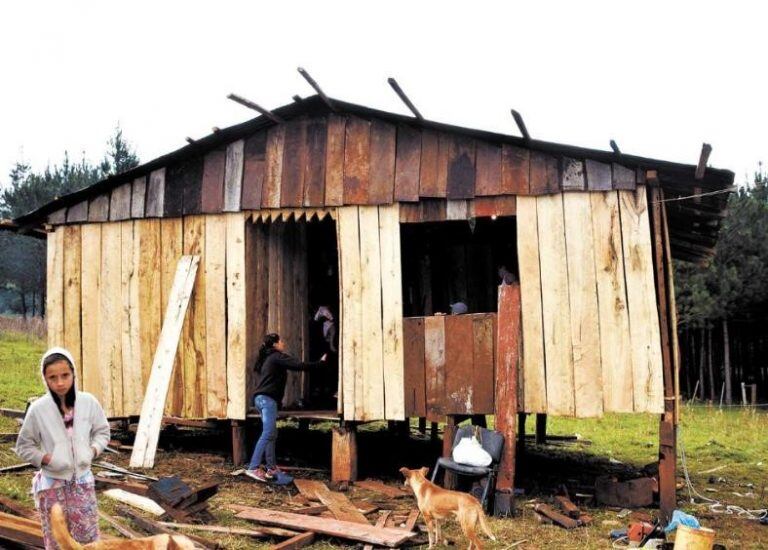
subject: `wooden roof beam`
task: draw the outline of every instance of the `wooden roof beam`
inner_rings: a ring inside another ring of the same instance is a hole
[[[523,137],[526,141],[530,141],[531,139],[530,135],[525,124],[521,114],[515,109],[511,109],[511,113],[519,130]]]
[[[609,143],[611,148],[615,154],[619,155],[622,153],[621,152],[615,140],[611,139]]]
[[[395,92],[403,102],[414,115],[418,120],[424,120],[424,118],[402,89],[394,78],[388,78],[388,82]]]
[[[283,122],[283,119],[276,115],[272,112],[251,101],[236,94],[231,93],[227,95],[227,98],[246,107],[256,111],[265,116],[274,122],[279,123]]]
[[[309,74],[304,68],[298,66],[297,70],[301,75],[315,90],[324,102],[332,111],[336,112],[337,110],[335,106],[328,96],[324,92],[313,78]]]
[[[711,145],[707,143],[703,143],[698,163],[695,174],[695,179],[700,180],[704,178],[707,163],[712,150]]]

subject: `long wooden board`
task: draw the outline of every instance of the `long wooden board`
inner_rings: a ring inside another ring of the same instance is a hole
[[[82,381],[81,321],[81,226],[77,225],[64,226],[64,277],[63,300],[64,324],[63,344],[72,355],[75,361],[77,378]]]
[[[47,245],[46,310],[48,343],[49,347],[62,345],[64,337],[64,227],[58,227],[48,235]]]
[[[245,236],[245,217],[239,213],[226,214],[226,251],[227,344],[226,358],[227,362],[227,418],[244,420],[246,413],[246,364],[248,347],[245,307],[246,309]]]
[[[169,301],[178,263],[182,255],[183,237],[183,222],[181,218],[168,218],[162,220],[160,225],[161,243],[161,306]],[[183,363],[181,346],[179,346],[174,364],[171,384],[170,397],[165,405],[167,414],[174,416],[181,416],[183,409]]]
[[[100,352],[100,370],[102,387],[102,403],[108,415],[116,416],[122,414],[123,381],[122,368],[121,337],[122,306],[121,297],[121,230],[120,223],[104,223],[102,227],[100,306],[100,327],[99,336],[101,340]]]
[[[226,335],[226,225],[225,216],[207,216],[205,223],[205,253],[203,261],[205,288],[205,350],[207,401],[207,415],[220,418],[226,416],[227,404]]]
[[[205,406],[208,402],[201,397],[207,395],[206,386],[207,379],[206,370],[206,333],[205,302],[206,288],[205,269],[199,269],[197,276],[197,284],[190,302],[182,331],[181,342],[184,387],[183,392],[183,416],[187,418],[201,418],[206,416]],[[206,252],[205,229],[207,216],[186,216],[184,222],[183,255],[204,257]],[[214,246],[221,246],[221,243],[214,243]]]
[[[349,521],[368,525],[369,523],[367,519],[349,500],[344,494],[330,491],[324,483],[316,480],[296,479],[295,484],[301,493],[309,498],[313,497],[323,503],[329,509],[336,519],[345,521]]]
[[[134,413],[140,407],[141,395],[141,369],[138,350],[139,339],[137,322],[138,304],[138,279],[135,274],[134,253],[134,221],[125,221],[120,223],[121,247],[121,260],[120,299],[121,303],[120,318],[120,327],[122,378],[121,414],[127,414]]]
[[[405,411],[406,416],[426,417],[426,392],[424,336],[424,318],[403,318],[404,353],[404,377]]]
[[[542,284],[539,253],[539,242],[538,219],[535,197],[518,196],[517,201],[517,244],[521,293],[523,358],[522,365],[522,391],[523,401],[521,409],[531,413],[545,413],[547,409],[547,392],[545,370],[544,339],[542,309]]]
[[[146,390],[151,370],[152,362],[159,338],[162,325],[162,271],[160,221],[156,219],[147,219],[134,222],[134,261],[137,271],[138,297],[136,305],[138,309],[139,359],[141,367],[141,390],[134,414],[140,413],[141,398]]]
[[[158,438],[175,356],[186,312],[192,293],[198,266],[200,260],[199,256],[183,256],[179,263],[168,303],[158,346],[153,362],[149,383],[144,399],[136,437],[129,466],[149,468],[153,467]]]
[[[245,142],[241,139],[228,145],[226,152],[225,177],[224,180],[224,199],[223,210],[226,212],[232,212],[239,211],[241,207],[242,188],[244,168],[244,148]]]
[[[82,226],[81,235],[82,244],[81,249],[82,320],[82,369],[81,388],[101,399],[100,356],[100,308],[101,254],[101,237],[102,229],[101,224],[86,224]]]

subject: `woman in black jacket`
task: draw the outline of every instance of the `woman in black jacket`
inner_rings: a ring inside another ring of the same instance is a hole
[[[255,367],[258,377],[258,381],[254,394],[254,403],[260,412],[262,423],[262,432],[256,444],[246,475],[260,482],[275,481],[281,473],[277,467],[275,450],[277,435],[277,411],[284,394],[288,370],[301,371],[317,367],[327,360],[325,353],[318,362],[303,362],[284,352],[285,344],[276,333],[269,333],[260,348]],[[261,466],[266,461],[266,468]]]

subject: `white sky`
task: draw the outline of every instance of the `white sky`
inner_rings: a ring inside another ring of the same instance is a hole
[[[85,151],[91,160],[98,161],[117,122],[144,162],[185,145],[184,136],[203,137],[214,126],[224,127],[254,117],[252,112],[224,98],[229,91],[239,93],[271,109],[290,102],[293,94],[309,95],[314,92],[295,70],[304,65],[330,96],[386,110],[407,112],[385,81],[394,75],[427,119],[507,133],[517,133],[508,109],[518,108],[534,138],[607,150],[612,137],[624,152],[695,164],[703,141],[713,144],[710,165],[735,171],[738,184],[768,156],[768,115],[765,36],[768,10],[755,2],[522,2],[354,2],[321,1],[241,2],[109,2],[95,2],[2,2],[0,11],[0,185],[16,160],[24,159],[38,170],[61,160],[65,149],[76,159]]]

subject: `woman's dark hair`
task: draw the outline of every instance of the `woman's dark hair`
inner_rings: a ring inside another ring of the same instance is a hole
[[[268,333],[265,337],[263,342],[259,349],[258,355],[256,360],[255,367],[256,373],[260,372],[264,362],[273,349],[275,344],[281,340],[277,333]]]
[[[58,353],[53,353],[45,358],[43,362],[42,372],[44,378],[48,366],[59,361],[63,361],[67,363],[72,373],[72,375],[74,380],[75,375],[74,367],[70,361],[65,355]],[[64,402],[69,409],[75,405],[76,395],[75,384],[73,380],[73,384],[67,393],[64,398]],[[59,397],[53,390],[49,388],[49,391],[57,404],[61,413],[62,405],[63,405]]]

